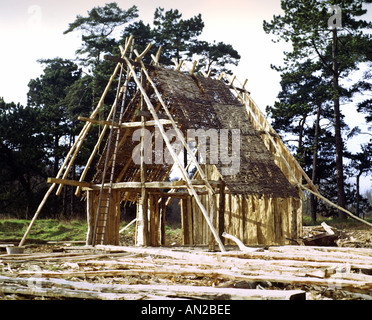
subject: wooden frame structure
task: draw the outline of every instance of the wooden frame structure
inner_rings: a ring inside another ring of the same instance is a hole
[[[56,177],[48,180],[52,184],[36,212],[20,244],[22,245],[51,192],[58,184],[57,195],[64,185],[76,186],[76,195],[86,192],[88,225],[87,244],[119,244],[120,202],[125,201],[137,202],[136,235],[136,246],[157,246],[166,244],[164,230],[166,207],[170,199],[177,198],[180,202],[184,244],[193,245],[208,244],[212,250],[217,242],[220,251],[225,251],[223,232],[234,235],[248,245],[271,244],[288,244],[302,235],[302,190],[307,190],[322,198],[317,189],[274,131],[245,88],[247,81],[242,84],[235,78],[231,79],[224,73],[217,79],[210,79],[209,75],[201,76],[194,74],[195,64],[187,73],[180,71],[184,62],[176,63],[175,71],[158,65],[160,51],[152,59],[151,65],[145,65],[142,60],[151,48],[151,44],[140,54],[135,50],[136,59],[127,57],[133,42],[133,37],[129,37],[121,51],[121,57],[104,57],[117,63],[99,102],[89,118],[78,118],[86,123],[67,156]],[[190,147],[184,135],[186,129],[209,129],[228,130],[235,126],[241,131],[240,172],[232,175],[221,174],[221,163],[199,163],[196,153]],[[173,166],[162,163],[146,164],[144,132],[150,130],[154,139],[161,138],[174,164],[179,170],[181,177],[179,181],[166,181]],[[89,131],[93,124],[101,124],[103,129],[82,173],[79,181],[67,180],[69,171]],[[116,98],[105,122],[95,119],[102,107],[108,91],[119,71],[126,76],[124,85],[119,84]],[[84,181],[87,173],[108,129],[118,139],[113,153],[108,142],[96,168],[96,174],[91,182]],[[126,87],[131,79],[136,84],[137,91],[118,121],[115,111],[120,101],[125,101]],[[188,164],[182,163],[165,129],[172,129],[189,160]],[[134,145],[131,137],[135,129],[141,130],[140,147],[136,150],[140,159],[140,165],[133,164]],[[99,224],[101,202],[107,203],[103,223]],[[188,170],[191,165],[196,168],[195,176],[190,176]],[[102,234],[100,241],[96,239],[97,234]],[[110,179],[106,173],[106,168],[111,174]]]

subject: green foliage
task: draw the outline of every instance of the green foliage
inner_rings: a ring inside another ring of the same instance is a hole
[[[100,63],[101,55],[105,53],[112,52],[114,47],[118,45],[115,38],[111,37],[117,29],[133,19],[138,17],[138,10],[136,6],[133,6],[127,10],[121,9],[116,2],[106,4],[102,7],[94,7],[92,10],[88,11],[88,16],[84,17],[78,15],[73,23],[69,23],[69,28],[63,33],[66,34],[75,31],[82,31],[82,46],[76,53],[81,61],[86,65],[94,64],[96,66]]]
[[[223,72],[228,74],[232,74],[232,73],[229,67],[231,64],[237,66],[241,57],[239,54],[231,45],[220,42],[211,44],[205,41],[200,41],[195,47],[194,52],[197,56],[201,56],[198,62],[197,70],[203,69],[206,74],[210,73],[212,77]]]
[[[363,16],[367,11],[363,6],[368,3],[372,3],[371,0],[346,1],[320,0],[307,1],[281,0],[283,15],[275,15],[270,22],[264,21],[263,27],[266,33],[272,34],[275,42],[282,41],[291,42],[293,51],[285,52],[284,67],[271,66],[281,74],[282,79],[281,83],[282,89],[278,96],[278,101],[272,106],[267,107],[267,112],[273,119],[273,126],[283,134],[289,133],[297,138],[297,157],[305,168],[309,171],[317,170],[318,175],[316,183],[322,181],[321,189],[328,198],[333,198],[335,189],[337,191],[336,198],[340,206],[346,207],[346,198],[344,190],[344,167],[342,161],[345,151],[344,139],[341,133],[349,129],[344,122],[344,117],[340,110],[340,103],[350,103],[355,95],[372,88],[369,79],[366,75],[351,86],[347,87],[342,81],[348,77],[363,64],[370,62],[371,58],[372,39],[369,31],[372,27],[372,22],[363,20]],[[336,29],[328,27],[328,21],[332,14],[329,10],[332,5],[340,5],[342,12],[342,26]],[[359,103],[358,111],[369,113],[370,100]],[[320,131],[315,135],[316,116],[320,110]],[[323,170],[322,164],[331,169],[326,163],[334,165],[335,170],[330,177],[331,170]],[[313,159],[318,153],[319,157],[317,167],[313,167]],[[332,145],[329,140],[330,134],[336,136]],[[333,150],[333,157],[329,150]]]
[[[204,28],[204,23],[200,14],[188,19],[183,19],[181,13],[177,10],[172,9],[167,11],[160,7],[155,10],[153,23],[154,28],[140,20],[128,26],[123,33],[123,38],[133,35],[135,39],[135,47],[140,53],[144,50],[148,43],[153,43],[150,53],[155,54],[161,46],[162,49],[159,63],[166,65],[173,65],[172,59],[176,59],[178,63],[182,60],[187,61],[194,59],[198,61],[197,72],[202,70],[207,74],[210,70],[212,76],[222,72],[232,73],[230,69],[231,65],[238,65],[240,58],[239,53],[229,44],[214,41],[212,44],[198,39]],[[150,55],[146,55],[144,62],[151,63]]]
[[[71,125],[65,100],[69,89],[81,76],[81,71],[76,64],[70,61],[58,58],[39,61],[45,66],[43,73],[39,78],[33,79],[29,82],[28,102],[28,106],[40,109],[40,123],[43,128],[43,132],[47,140],[46,149],[54,159],[53,170],[53,175],[57,174],[59,162],[67,148],[67,143],[61,143],[62,138],[70,137],[70,125]]]
[[[178,62],[184,57],[191,52],[193,52],[193,47],[197,41],[197,37],[202,33],[204,26],[204,22],[202,21],[201,14],[186,20],[182,19],[182,14],[177,9],[175,10],[164,11],[164,9],[160,7],[156,9],[154,16],[154,25],[155,27],[153,31],[154,39],[157,45],[162,47],[164,50],[162,54],[160,62],[166,64],[172,64],[171,58],[176,58]]]
[[[48,161],[42,147],[47,142],[40,123],[41,113],[39,109],[35,109],[31,107],[24,107],[19,104],[7,103],[0,97],[0,179],[1,183],[0,190],[0,210],[18,211],[22,210],[28,213],[32,208],[35,203],[34,194],[39,190],[41,177],[45,177],[45,166]],[[25,199],[21,203],[19,199]],[[15,204],[16,200],[19,203]]]

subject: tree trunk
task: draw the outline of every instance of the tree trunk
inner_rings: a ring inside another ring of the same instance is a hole
[[[316,186],[317,175],[317,171],[318,149],[318,145],[320,126],[319,121],[320,123],[320,111],[322,106],[318,105],[317,112],[317,116],[315,126],[314,148],[313,153],[312,174],[312,181]],[[312,194],[310,195],[311,213],[311,217],[313,222],[316,222],[317,216],[317,204],[318,202],[316,197]]]
[[[362,171],[361,173],[360,171],[356,178],[356,211],[355,215],[359,217],[360,212],[359,208],[360,200],[360,176],[362,175]]]
[[[59,159],[60,161],[59,154],[59,137],[60,136],[56,135],[54,137],[54,157],[53,172],[53,176],[57,176],[59,169]]]
[[[346,206],[346,198],[344,188],[343,163],[343,142],[341,134],[341,115],[340,111],[339,88],[339,64],[337,60],[338,49],[337,42],[337,30],[335,27],[333,30],[333,42],[332,46],[333,66],[333,89],[334,111],[335,142],[336,150],[336,173],[337,185],[338,205],[343,208],[347,207]],[[338,214],[340,218],[346,219],[347,215],[338,209]]]

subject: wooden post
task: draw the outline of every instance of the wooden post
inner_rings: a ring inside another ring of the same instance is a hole
[[[159,229],[160,239],[160,245],[164,246],[165,244],[165,225],[166,207],[166,199],[163,195],[161,198],[161,205],[159,221],[160,223]]]
[[[225,238],[221,236],[224,232],[224,224],[225,204],[225,184],[224,180],[220,178],[219,200],[218,220],[218,232],[219,236],[224,244],[225,244]]]
[[[209,209],[210,215],[210,219],[213,226],[215,226],[216,218],[216,208],[215,203],[216,205],[215,196],[215,195],[209,193],[208,195],[208,199],[210,204],[210,211]],[[211,251],[215,251],[215,240],[213,236],[211,229],[209,232],[209,250]]]
[[[141,129],[140,150],[140,168],[141,190],[141,195],[138,207],[137,218],[137,241],[136,246],[148,246],[148,197],[147,192],[145,186],[146,179],[144,157],[144,151],[145,145],[144,147],[145,124],[145,118],[142,114],[141,119],[141,125],[142,125]],[[143,94],[141,97],[141,110],[144,111]]]
[[[192,199],[191,197],[187,197],[187,217],[188,233],[189,243],[190,245],[194,245],[193,228],[193,214]]]
[[[94,218],[93,201],[94,197],[94,193],[95,191],[91,190],[93,191],[87,191],[86,209],[87,213],[87,225],[88,227],[86,239],[86,245],[92,245],[92,240],[94,225],[94,221],[93,223]]]
[[[147,236],[148,232],[147,231],[148,223],[147,218],[148,200],[148,196],[146,190],[143,190],[143,193],[141,190],[141,195],[138,203],[137,210],[137,217],[136,238],[136,246],[146,246],[148,245]]]

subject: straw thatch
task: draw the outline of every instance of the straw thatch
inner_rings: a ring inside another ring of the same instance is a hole
[[[271,154],[266,148],[258,131],[254,129],[243,106],[231,92],[229,87],[221,81],[188,74],[160,67],[150,66],[149,69],[158,90],[169,108],[170,112],[182,131],[186,135],[188,129],[214,129],[218,130],[225,129],[240,129],[240,166],[239,171],[232,175],[222,175],[229,190],[232,194],[257,195],[268,195],[274,197],[297,197],[298,193],[275,163]],[[133,149],[138,145],[138,141],[132,141],[132,134],[134,129],[121,130],[120,138],[121,143],[118,151],[114,182],[133,181],[140,181],[139,166],[131,161]],[[162,181],[166,179],[169,173],[170,165],[164,164],[154,164],[155,155],[153,150],[152,164],[146,164],[146,181]],[[128,106],[124,116],[123,122],[140,121],[140,116],[135,114],[140,106],[140,95],[138,91]],[[107,149],[107,145],[97,166],[97,171],[93,182],[101,183],[105,156]],[[150,88],[147,93],[154,106],[159,106],[158,100]],[[221,172],[226,165],[220,162],[215,165]],[[161,107],[157,113],[162,116]],[[231,145],[231,135],[229,139]]]

